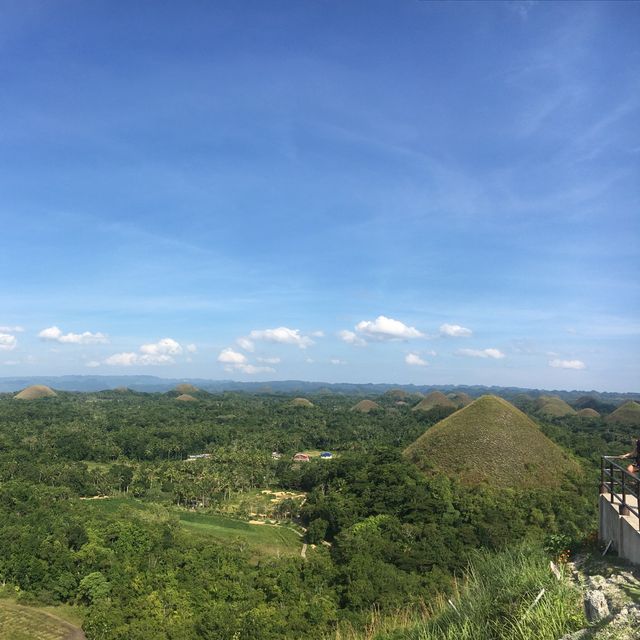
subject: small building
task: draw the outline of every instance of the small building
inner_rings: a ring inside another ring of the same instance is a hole
[[[293,461],[300,462],[310,462],[310,458],[308,454],[302,453],[296,453],[293,457]]]
[[[204,459],[210,459],[212,455],[213,454],[207,453],[204,453],[200,454],[196,454],[188,455],[187,461],[194,461]]]
[[[333,458],[333,454],[331,452],[325,451],[320,453],[320,458],[323,459],[331,459]]]
[[[273,451],[271,455],[272,459],[277,460],[281,459],[282,455],[281,453],[274,451]]]

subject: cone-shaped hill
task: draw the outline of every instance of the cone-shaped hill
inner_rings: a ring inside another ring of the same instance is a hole
[[[589,418],[596,418],[600,417],[600,413],[597,411],[591,408],[583,408],[577,412],[578,417]]]
[[[614,411],[606,418],[607,422],[620,424],[630,426],[638,425],[640,428],[640,404],[634,401],[629,401]]]
[[[372,411],[380,410],[381,406],[377,403],[373,401],[365,399],[366,400],[362,400],[353,406],[351,410],[363,413],[368,413]]]
[[[466,406],[472,402],[473,400],[469,395],[463,392],[458,392],[454,393],[451,393],[446,396],[459,408]]]
[[[26,388],[13,397],[16,399],[29,400],[39,399],[41,398],[56,397],[57,395],[50,387],[43,385],[33,385]]]
[[[191,395],[187,394],[182,394],[175,398],[176,401],[187,402],[197,402],[197,398]]]
[[[505,400],[494,396],[483,396],[466,407],[449,416],[432,427],[405,450],[405,457],[425,471],[432,470],[456,477],[463,483],[469,485],[484,484],[495,487],[529,488],[540,487],[554,487],[561,484],[564,472],[579,472],[579,466],[565,454],[561,448],[545,436],[531,419]]]
[[[297,397],[299,398],[295,398],[290,402],[290,406],[299,407],[305,407],[307,408],[314,407],[314,404],[312,402],[305,398]]]
[[[384,396],[389,399],[394,400],[407,400],[411,395],[406,391],[402,389],[392,389],[385,392]]]
[[[186,383],[182,383],[177,385],[173,390],[177,392],[182,395],[187,394],[191,394],[196,393],[200,390],[196,386]]]
[[[575,415],[575,410],[570,405],[560,398],[556,396],[541,396],[536,403],[537,412],[541,415],[549,417],[560,417],[568,415]]]
[[[453,408],[457,408],[457,405],[449,398],[440,391],[433,391],[423,398],[412,410],[415,411],[428,411],[438,407]]]

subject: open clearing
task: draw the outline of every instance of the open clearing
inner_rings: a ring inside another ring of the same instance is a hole
[[[277,555],[299,555],[301,546],[299,534],[286,527],[269,525],[259,526],[247,522],[214,515],[183,512],[179,514],[180,522],[191,531],[217,539],[224,542],[235,541],[245,544],[252,550],[260,554]]]
[[[0,640],[85,640],[85,636],[80,628],[71,624],[52,614],[37,608],[23,606],[4,600],[0,600]]]
[[[112,498],[96,500],[83,501],[83,506],[106,514],[119,515],[121,511],[125,512],[120,517],[126,518],[126,512],[132,509],[150,517],[159,510],[177,516],[185,531],[200,538],[204,536],[223,543],[236,543],[246,546],[254,556],[273,555],[299,555],[301,546],[300,534],[290,528],[283,526],[257,526],[246,521],[219,515],[193,512],[175,508],[170,508],[132,498]],[[269,500],[264,495],[262,499]]]

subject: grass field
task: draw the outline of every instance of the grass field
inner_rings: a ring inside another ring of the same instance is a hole
[[[109,499],[83,501],[83,507],[94,511],[112,515],[132,509],[150,517],[159,511],[177,516],[185,531],[191,535],[200,537],[205,536],[211,539],[227,543],[232,542],[245,545],[250,552],[256,556],[267,555],[299,555],[302,545],[300,536],[292,529],[287,527],[256,524],[224,516],[191,512],[175,508],[166,508],[160,505],[131,498],[107,498]]]
[[[194,533],[216,539],[223,542],[235,541],[246,545],[250,549],[261,555],[299,555],[301,548],[301,537],[291,529],[279,526],[251,524],[247,522],[215,515],[181,512],[179,515],[180,521],[187,529]]]
[[[84,640],[85,636],[79,627],[75,626],[55,615],[39,608],[22,606],[8,600],[0,600],[0,640]]]

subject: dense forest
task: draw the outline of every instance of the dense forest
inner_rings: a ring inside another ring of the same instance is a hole
[[[452,593],[475,553],[499,554],[524,543],[551,557],[592,541],[596,523],[597,473],[600,455],[627,452],[636,426],[574,415],[541,418],[534,403],[521,398],[520,405],[552,440],[561,445],[584,471],[554,488],[526,489],[463,485],[451,475],[421,471],[403,456],[403,450],[436,423],[456,410],[444,407],[412,412],[416,398],[400,400],[389,394],[374,397],[376,408],[368,413],[351,410],[361,397],[327,394],[312,396],[308,406],[295,406],[288,395],[193,392],[188,402],[178,402],[179,391],[162,394],[123,390],[91,393],[60,393],[55,397],[20,402],[8,394],[0,395],[0,583],[3,595],[25,604],[73,605],[81,615],[88,640],[327,638],[343,628],[362,629],[373,611],[391,614],[405,607],[419,607]],[[460,444],[469,465],[483,463]],[[310,462],[293,462],[298,451],[308,453]],[[319,456],[321,451],[332,452],[330,460]]]

